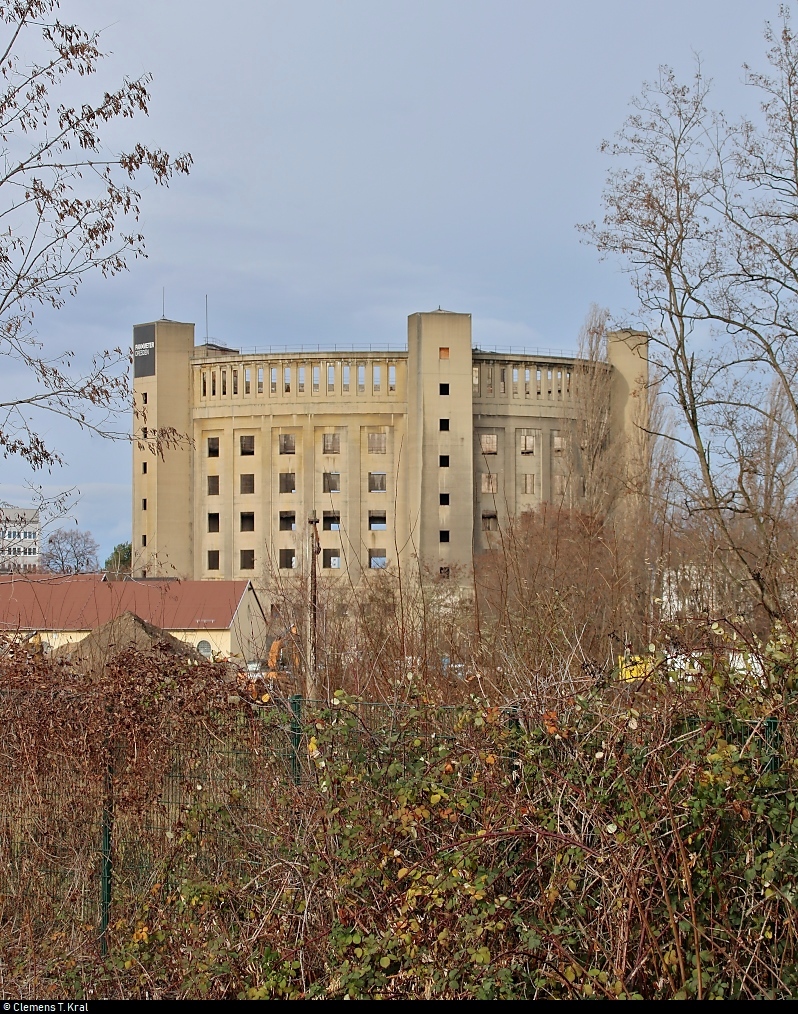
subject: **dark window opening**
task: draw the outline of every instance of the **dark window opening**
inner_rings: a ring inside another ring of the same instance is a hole
[[[387,526],[387,518],[386,511],[369,511],[368,520],[368,524],[369,530],[374,531],[386,530]]]
[[[210,475],[207,477],[208,481],[208,495],[219,495],[219,475]]]
[[[450,392],[449,391],[449,383],[440,383],[439,388],[439,392],[441,396],[448,396]]]
[[[373,549],[369,551],[369,569],[385,569],[387,566],[387,553],[385,549]]]
[[[368,487],[369,492],[387,492],[387,473],[369,472]]]
[[[147,405],[148,403],[148,396],[147,392],[143,392],[142,395],[142,401],[143,405]]]
[[[147,510],[147,499],[143,497],[142,502],[142,510],[145,511]]]
[[[323,530],[332,531],[336,531],[340,530],[340,513],[331,511],[323,511]]]
[[[220,554],[218,550],[209,550],[207,555],[208,557],[208,570],[220,570]]]
[[[146,547],[147,543],[147,535],[143,533],[142,538],[142,547]]]
[[[482,531],[498,531],[498,520],[496,512],[490,512],[482,511]]]
[[[296,488],[295,473],[279,473],[279,493],[294,493]]]
[[[336,548],[334,549],[324,549],[322,556],[322,566],[326,569],[340,569],[340,549]]]
[[[340,453],[340,433],[325,433],[323,436],[323,454],[336,454]]]
[[[279,454],[283,455],[286,454],[288,455],[295,454],[296,450],[296,439],[294,434],[281,434],[279,437]]]
[[[250,570],[254,569],[255,562],[254,559],[254,550],[249,549],[240,551],[240,570]]]
[[[279,549],[279,569],[293,569],[296,565],[296,551],[292,548],[287,549]]]
[[[293,511],[281,511],[279,514],[279,530],[284,531],[294,531],[296,528],[296,513]]]
[[[255,440],[254,435],[242,435],[240,438],[240,454],[243,456],[253,456],[255,452],[254,443],[255,445]]]
[[[142,474],[147,474],[148,467],[148,463],[146,461],[142,463]]]
[[[440,455],[439,459],[439,463],[440,467],[449,467],[449,455]]]
[[[439,501],[441,506],[448,506],[450,502],[450,493],[441,493],[439,496]]]
[[[341,487],[340,482],[340,473],[335,473],[325,472],[323,475],[323,493],[335,493],[340,492]]]
[[[241,512],[240,517],[240,531],[245,532],[254,532],[255,528],[255,517],[254,512]]]
[[[220,530],[220,513],[208,513],[207,519],[208,525],[207,529],[209,533],[218,533]]]
[[[440,431],[449,431],[450,427],[450,420],[447,418],[441,418],[439,421],[439,427]]]
[[[450,539],[450,534],[449,530],[440,530],[439,535],[439,539],[440,543],[449,543]]]
[[[244,473],[240,475],[240,494],[254,494],[254,481],[255,477],[253,473]]]
[[[448,579],[450,576],[450,568],[447,566],[442,566],[439,570],[440,577],[443,579]]]

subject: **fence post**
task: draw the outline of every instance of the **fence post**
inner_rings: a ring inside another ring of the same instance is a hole
[[[110,919],[111,897],[112,863],[113,791],[113,772],[109,756],[106,766],[102,810],[101,841],[101,888],[100,911],[100,952],[103,957],[107,956],[108,948],[107,934]]]
[[[292,695],[290,699],[291,715],[290,738],[291,744],[291,774],[293,782],[297,786],[301,783],[300,752],[302,730],[302,695]]]

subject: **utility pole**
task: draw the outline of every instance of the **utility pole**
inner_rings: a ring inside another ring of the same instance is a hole
[[[321,550],[317,527],[319,522],[315,509],[308,518],[310,529],[310,603],[308,661],[305,692],[306,699],[317,700],[320,695],[317,673],[317,623],[318,613],[317,590],[317,557]]]

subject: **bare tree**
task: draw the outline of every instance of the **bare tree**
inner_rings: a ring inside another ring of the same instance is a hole
[[[798,49],[784,9],[781,34],[766,28],[772,76],[747,70],[749,84],[763,93],[762,117],[733,124],[709,106],[710,85],[699,66],[691,83],[682,84],[668,68],[661,69],[657,82],[645,84],[616,140],[603,148],[613,158],[604,193],[604,225],[582,227],[603,255],[619,255],[629,271],[650,333],[649,354],[662,379],[662,388],[675,410],[673,427],[664,433],[679,450],[674,457],[677,501],[693,529],[699,518],[716,546],[728,579],[771,619],[783,615],[793,593],[786,587],[783,560],[795,557],[798,535],[792,519],[798,473],[798,402],[794,391],[798,370],[798,116]]]
[[[99,270],[106,278],[125,269],[129,258],[144,253],[144,240],[137,226],[141,196],[133,185],[140,172],[147,172],[156,183],[166,185],[174,173],[187,173],[192,160],[187,154],[172,158],[166,151],[135,142],[125,151],[109,155],[105,137],[112,122],[148,113],[150,76],[125,81],[115,90],[92,96],[84,92],[103,57],[97,34],[58,20],[59,0],[17,0],[0,5],[0,316],[0,355],[27,379],[21,388],[0,400],[0,451],[5,455],[20,455],[36,469],[62,461],[58,451],[48,445],[35,420],[43,414],[64,417],[105,436],[117,435],[110,420],[118,409],[128,410],[128,353],[119,348],[99,352],[86,370],[76,369],[74,352],[48,349],[32,328],[35,311],[39,306],[61,307],[87,273]],[[85,97],[72,105],[67,99],[83,90]],[[175,434],[156,434],[155,439],[170,439]]]
[[[90,532],[76,529],[59,529],[49,535],[47,549],[42,555],[42,569],[49,572],[67,574],[93,572],[99,569],[97,553],[100,547]]]

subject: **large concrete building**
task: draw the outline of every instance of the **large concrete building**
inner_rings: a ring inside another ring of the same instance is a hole
[[[356,581],[362,571],[419,558],[434,576],[467,574],[473,559],[507,518],[548,501],[578,500],[579,490],[565,452],[567,427],[579,410],[573,357],[482,352],[472,346],[470,314],[437,311],[409,316],[407,348],[397,352],[243,352],[209,343],[194,345],[194,325],[161,320],[134,328],[134,398],[137,441],[133,467],[133,563],[135,575],[219,579],[248,578],[265,585],[272,576],[307,570],[312,544],[308,516],[317,512],[321,573],[346,573]],[[608,371],[612,390],[613,440],[631,429],[634,393],[648,382],[645,336],[625,332],[610,338]],[[152,437],[174,433],[186,437],[179,446],[156,453]]]
[[[39,569],[41,549],[41,531],[39,514],[35,509],[19,508],[8,505],[0,507],[0,573],[14,572],[35,572]]]

